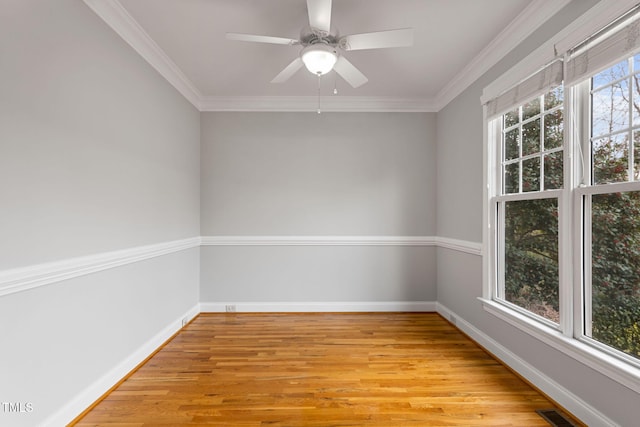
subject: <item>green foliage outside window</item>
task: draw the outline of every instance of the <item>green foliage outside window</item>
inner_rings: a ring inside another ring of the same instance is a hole
[[[539,199],[509,202],[506,203],[505,216],[505,296],[506,300],[554,322],[559,322],[558,235],[558,218],[557,199]]]
[[[612,193],[592,196],[592,308],[591,337],[599,341],[640,359],[640,192],[625,192],[623,193]]]

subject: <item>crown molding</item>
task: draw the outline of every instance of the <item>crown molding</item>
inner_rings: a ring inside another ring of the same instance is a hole
[[[468,63],[466,67],[449,81],[438,94],[434,101],[437,111],[442,109],[515,48],[538,28],[570,2],[572,0],[534,0],[475,57]]]
[[[309,96],[204,96],[181,70],[126,10],[118,0],[82,0],[101,18],[190,102],[200,111],[257,111],[270,112],[316,112],[318,108],[318,97]],[[321,110],[327,112],[437,112],[436,106],[431,99],[386,97],[321,97]]]
[[[299,112],[318,112],[318,98],[314,96],[231,96],[229,97],[204,97],[200,104],[200,110],[210,112],[222,111]],[[320,111],[325,112],[437,112],[435,104],[430,99],[412,98],[378,97],[354,96],[322,96],[320,100]]]
[[[155,69],[192,104],[199,109],[202,96],[200,92],[183,72],[143,29],[118,0],[83,0],[88,7],[92,10]]]
[[[512,22],[433,98],[364,97],[329,97],[321,98],[321,110],[327,112],[438,112],[480,77],[542,24],[567,4],[571,0],[534,0]],[[296,96],[204,96],[183,72],[143,29],[118,0],[82,0],[90,8],[188,100],[192,104],[200,111],[234,111],[313,112],[317,111],[318,97]]]

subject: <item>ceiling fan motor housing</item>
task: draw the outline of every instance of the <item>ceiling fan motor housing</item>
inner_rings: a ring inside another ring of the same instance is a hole
[[[312,73],[318,75],[323,75],[332,70],[338,58],[337,47],[321,42],[317,43],[308,45],[302,49],[300,56],[305,66]]]

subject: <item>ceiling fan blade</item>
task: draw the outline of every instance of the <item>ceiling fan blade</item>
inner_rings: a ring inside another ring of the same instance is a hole
[[[237,33],[226,33],[226,38],[229,40],[253,42],[274,44],[287,45],[294,45],[300,42],[297,40],[286,38],[268,36],[256,35]]]
[[[340,39],[340,46],[347,51],[352,50],[377,49],[381,48],[404,47],[413,45],[413,28],[406,28],[400,29],[376,32],[350,35],[344,37]]]
[[[367,77],[363,74],[350,62],[343,56],[340,56],[335,64],[333,69],[345,80],[353,87],[356,88],[368,82]]]
[[[298,57],[293,61],[274,78],[270,83],[282,83],[286,81],[294,75],[303,65],[302,59]]]
[[[330,34],[331,14],[332,0],[307,0],[307,6],[310,25],[312,29],[316,29]]]

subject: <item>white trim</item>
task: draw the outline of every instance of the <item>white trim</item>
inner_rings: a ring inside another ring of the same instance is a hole
[[[432,236],[204,236],[172,241],[79,257],[66,259],[59,261],[0,271],[0,297],[67,280],[93,273],[200,246],[416,246],[427,247],[434,246],[482,256],[482,246],[478,243]]]
[[[437,302],[437,312],[450,321],[458,328],[500,360],[508,366],[513,369],[587,425],[594,427],[610,427],[618,425],[572,392],[556,382],[483,332],[472,325],[442,304]]]
[[[448,238],[442,237],[435,237],[436,245],[440,248],[448,249],[473,255],[482,256],[483,252],[483,245],[479,243]]]
[[[90,8],[126,42],[172,85],[192,104],[199,109],[202,97],[201,93],[183,72],[144,30],[122,5],[118,0],[83,0]]]
[[[434,246],[480,256],[483,252],[481,243],[460,240],[443,237],[431,236],[202,236],[202,246]]]
[[[200,313],[200,306],[198,304],[174,320],[168,325],[121,362],[84,390],[79,393],[76,397],[44,421],[41,425],[54,427],[66,425],[100,398],[103,394],[120,381],[136,367],[158,349],[170,338],[183,327],[182,323],[184,319],[191,320]]]
[[[434,98],[353,97],[327,97],[322,99],[322,111],[331,112],[437,112],[443,108],[551,17],[567,4],[570,0],[534,0],[460,72],[450,80]],[[271,97],[249,96],[228,97],[204,96],[177,65],[155,42],[127,11],[118,0],[84,0],[84,2],[190,102],[200,111],[275,111],[280,112],[317,111],[317,97]]]
[[[202,246],[436,246],[436,238],[431,236],[202,236]]]
[[[316,113],[318,109],[318,98],[313,96],[231,96],[227,97],[215,96],[203,97],[200,103],[200,111],[207,112],[225,111],[242,112],[311,112]],[[323,96],[320,100],[320,108],[322,112],[437,112],[438,108],[432,100],[421,98],[406,98],[363,96]]]
[[[432,301],[395,301],[373,302],[359,302],[354,302],[203,302],[200,304],[201,312],[208,312],[215,313],[226,312],[226,305],[235,305],[235,312],[246,312],[267,313],[280,312],[284,313],[299,312],[432,312],[436,311],[436,302]]]
[[[562,56],[566,50],[576,45],[592,34],[604,27],[617,17],[633,7],[638,0],[602,0],[539,47],[513,67],[484,88],[480,103],[484,104],[508,90],[557,58]]]
[[[439,110],[443,108],[521,43],[527,37],[570,2],[570,0],[534,0],[475,57],[468,63],[466,67],[449,81],[437,95],[435,103]]]
[[[128,12],[118,0],[84,0],[84,2],[190,102],[201,112],[226,111],[293,112],[317,112],[318,98],[313,96],[205,96]],[[424,98],[411,98],[352,96],[321,97],[321,110],[325,112],[435,112],[439,110],[433,100]]]
[[[633,366],[573,338],[565,336],[562,332],[544,325],[526,316],[509,309],[494,301],[479,298],[486,311],[524,332],[579,362],[634,391],[640,394],[640,369]]]
[[[166,242],[155,244],[67,259],[59,261],[34,265],[26,267],[0,271],[0,297],[11,294],[62,281],[108,269],[196,247],[200,246],[200,237]]]

